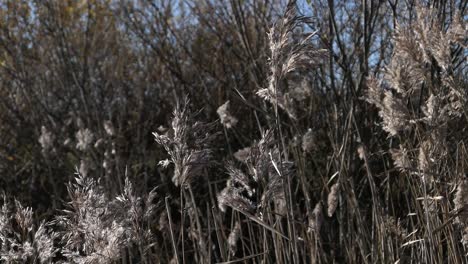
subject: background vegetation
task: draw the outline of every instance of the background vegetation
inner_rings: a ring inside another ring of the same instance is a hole
[[[140,1],[87,0],[80,1],[0,0],[0,188],[4,193],[0,201],[0,260],[6,263],[423,263],[464,263],[468,261],[467,99],[467,0],[402,1],[398,0],[300,1],[260,0],[180,0]]]

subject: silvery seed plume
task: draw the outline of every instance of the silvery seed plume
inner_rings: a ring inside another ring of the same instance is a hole
[[[328,195],[327,202],[327,213],[329,217],[332,217],[335,212],[338,205],[339,192],[340,188],[339,183],[336,183],[331,187],[330,192]]]
[[[19,201],[15,199],[15,204],[16,212],[14,216],[16,222],[19,226],[22,231],[25,232],[31,231],[33,224],[33,215],[32,208],[28,207],[23,207]]]
[[[383,129],[389,133],[390,135],[394,136],[401,132],[409,129],[409,123],[411,118],[409,115],[408,110],[404,103],[402,99],[396,96],[389,91],[387,91],[383,94],[385,94],[382,105],[383,105],[382,109],[379,113],[383,120]]]
[[[236,160],[237,160],[243,163],[246,163],[248,158],[250,154],[250,147],[246,147],[246,148],[241,149],[237,151],[233,154]]]
[[[244,195],[243,194],[243,188],[238,188],[231,185],[230,181],[228,181],[227,186],[218,194],[217,198],[218,202],[218,206],[221,211],[225,212],[227,206],[231,207],[238,210],[243,211],[250,213],[254,213],[257,207],[254,202]]]
[[[39,259],[41,263],[47,263],[53,259],[53,258],[59,250],[59,249],[54,246],[54,240],[58,238],[58,234],[54,232],[47,229],[48,223],[42,222],[37,230],[34,235],[33,246],[36,250]]]
[[[366,151],[363,145],[359,145],[357,148],[357,150],[358,156],[360,160],[365,161],[366,155]]]
[[[250,198],[255,193],[255,189],[251,188],[252,183],[252,179],[241,171],[241,170],[235,167],[233,163],[228,163],[227,167],[228,173],[230,177],[230,181],[231,185],[239,185],[239,187],[244,189],[247,193],[247,194]]]
[[[228,237],[228,247],[231,254],[232,255],[234,256],[237,250],[237,243],[241,235],[241,227],[239,223],[239,222],[236,221],[234,228],[231,231]]]
[[[194,177],[198,176],[201,172],[208,164],[211,158],[211,151],[209,148],[211,141],[215,138],[216,134],[209,134],[214,127],[212,123],[208,124],[194,121],[195,116],[190,114],[188,108],[189,101],[186,98],[183,106],[178,104],[173,113],[172,126],[172,130],[165,134],[161,134],[153,132],[156,142],[164,147],[167,152],[170,156],[170,162],[174,164],[174,175],[172,180],[176,186],[184,186],[192,181]],[[165,161],[160,164],[167,166],[169,162]]]
[[[235,167],[233,163],[229,163],[227,167],[230,178],[225,189],[218,195],[218,203],[223,212],[227,206],[246,211],[252,213],[261,208],[266,208],[270,203],[274,203],[274,207],[278,214],[282,215],[286,214],[286,204],[283,180],[293,176],[293,163],[282,159],[279,151],[274,145],[274,139],[272,130],[266,130],[260,141],[254,144],[249,148],[243,151],[243,160],[249,172],[245,173],[241,170]],[[251,199],[256,197],[261,197],[259,206]],[[252,197],[253,193],[257,196]]]
[[[309,217],[309,221],[308,228],[307,232],[312,232],[319,233],[320,231],[321,226],[323,222],[323,206],[321,201],[319,201],[316,205],[313,211],[311,216]]]
[[[410,170],[413,166],[412,167],[412,162],[407,149],[400,145],[400,149],[391,149],[390,152],[396,168],[397,168],[401,171],[406,171]]]
[[[458,45],[463,51],[466,47],[460,37],[467,34],[466,22],[456,13],[452,21],[446,28],[440,27],[441,23],[438,18],[436,9],[423,7],[417,4],[415,21],[407,26],[397,25],[393,41],[395,47],[391,59],[384,72],[383,79],[379,82],[372,78],[368,80],[368,88],[367,101],[379,108],[379,113],[383,120],[383,127],[391,136],[395,136],[401,132],[407,130],[414,129],[416,123],[423,121],[433,127],[437,127],[455,117],[463,115],[462,106],[467,101],[466,89],[461,89],[460,82],[454,79],[451,50],[454,45]],[[421,97],[421,89],[423,87],[430,87],[426,98]],[[426,116],[422,119],[412,114],[421,110]],[[438,71],[438,75],[435,79],[429,72]],[[443,134],[444,132],[436,128],[435,133]],[[408,105],[421,107],[421,109],[416,110]],[[419,102],[425,100],[426,104]],[[438,136],[437,141],[442,137]]]
[[[366,90],[367,94],[366,93],[365,100],[369,103],[375,105],[376,107],[380,109],[383,107],[382,104],[384,96],[384,90],[382,87],[380,82],[375,78],[370,77],[366,80],[367,92]]]
[[[0,211],[0,260],[6,263],[32,263],[36,259],[40,263],[49,263],[59,250],[54,245],[54,241],[57,237],[57,234],[47,228],[48,223],[42,222],[36,230],[32,220],[33,213],[32,208],[23,207],[19,201],[15,200],[13,207],[9,202],[4,194],[3,199],[4,203]]]
[[[77,143],[76,146],[77,149],[82,151],[86,151],[92,145],[94,138],[94,134],[90,131],[92,130],[88,129],[81,128],[76,134]]]
[[[451,61],[450,48],[451,44],[467,45],[461,36],[466,36],[467,29],[466,26],[466,20],[461,19],[460,14],[455,14],[453,21],[448,28],[441,27],[442,24],[439,20],[437,14],[438,10],[434,8],[427,8],[417,4],[416,11],[416,19],[411,28],[404,28],[398,27],[396,37],[396,48],[418,60],[424,63],[432,63],[433,58],[444,72],[450,68]]]
[[[432,173],[435,165],[435,150],[434,145],[431,140],[426,140],[421,143],[419,147],[418,160],[418,169],[421,174],[421,177],[425,177],[428,176],[432,177]]]
[[[154,199],[154,192],[150,193],[146,200],[136,195],[130,182],[127,178],[124,189],[122,194],[113,199],[108,197],[100,183],[89,177],[78,175],[73,183],[68,184],[68,189],[70,198],[69,209],[63,211],[63,214],[57,217],[55,223],[62,229],[61,234],[63,246],[61,253],[69,261],[76,263],[112,263],[122,257],[122,249],[127,248],[132,243],[141,243],[149,240],[151,235],[142,228],[153,210],[152,199]]]
[[[287,112],[290,117],[295,119],[296,117],[293,100],[289,94],[281,85],[281,81],[285,79],[289,73],[293,72],[301,68],[318,65],[322,59],[327,56],[326,50],[318,50],[314,48],[310,41],[312,37],[316,35],[316,32],[310,34],[297,44],[292,40],[291,36],[294,30],[301,24],[307,22],[307,18],[296,15],[296,1],[289,1],[285,12],[283,16],[271,29],[268,35],[270,51],[271,52],[269,62],[270,74],[268,78],[268,87],[258,90],[257,94],[265,100],[277,105],[282,109]]]
[[[26,262],[32,258],[34,254],[34,250],[31,241],[26,236],[33,232],[32,219],[32,209],[23,207],[16,199],[13,206],[11,205],[4,193],[3,195],[3,203],[2,210],[0,213],[0,219],[2,222],[0,225],[0,260],[7,263]]]
[[[249,174],[252,175],[253,179],[258,182],[265,182],[268,178],[268,174],[270,166],[272,166],[270,157],[268,153],[269,153],[273,146],[274,142],[274,135],[272,130],[266,130],[262,136],[261,140],[250,147],[250,151],[248,156],[246,160],[246,164],[249,170]]]
[[[382,119],[382,123],[383,129],[387,132],[392,136],[396,136],[400,132],[410,129],[411,117],[408,109],[404,102],[404,98],[401,98],[402,94],[395,94],[388,90],[384,90],[381,83],[372,77],[367,80],[367,86],[368,88],[366,100],[370,103],[375,105],[379,110],[379,115]]]
[[[229,100],[227,101],[217,109],[217,113],[220,118],[220,122],[228,129],[233,127],[237,124],[238,120],[236,117],[232,116],[232,115],[229,111],[230,106],[230,102]]]
[[[98,261],[102,261],[107,264],[112,258],[107,254],[110,252],[108,247],[114,247],[118,244],[122,244],[124,239],[121,233],[112,233],[111,228],[117,228],[116,224],[113,224],[113,218],[110,217],[111,213],[108,209],[110,202],[97,182],[91,178],[78,175],[75,180],[76,183],[69,183],[68,190],[71,200],[69,204],[71,208],[63,211],[64,214],[57,217],[56,221],[57,225],[63,229],[62,234],[62,242],[64,246],[61,253],[70,261],[80,263],[98,263]],[[97,253],[101,250],[106,250],[101,259]],[[116,259],[120,256],[120,253],[113,257]]]
[[[152,237],[147,225],[154,212],[154,205],[155,191],[151,191],[146,197],[138,196],[128,178],[126,178],[123,192],[112,200],[104,192],[100,182],[78,174],[74,183],[70,183],[68,187],[71,200],[69,209],[64,211],[56,220],[57,225],[62,228],[62,242],[64,246],[61,253],[70,261],[76,263],[113,263],[120,258],[123,250],[133,244],[139,245],[142,249],[152,244]]]
[[[152,220],[155,208],[154,200],[156,196],[156,189],[151,190],[146,197],[141,197],[137,195],[130,180],[126,177],[123,193],[115,198],[116,202],[114,211],[124,215],[117,216],[120,218],[128,225],[134,227],[129,230],[131,238],[138,238],[135,242],[142,245],[149,244],[152,238],[151,230],[145,230],[145,224]]]

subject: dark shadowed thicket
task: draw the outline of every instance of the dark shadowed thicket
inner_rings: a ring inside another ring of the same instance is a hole
[[[467,0],[363,0],[359,1],[203,0],[120,1],[114,0],[0,0],[0,191],[0,263],[468,263],[468,157]]]

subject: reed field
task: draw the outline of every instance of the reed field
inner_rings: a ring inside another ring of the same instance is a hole
[[[462,0],[136,0],[0,0],[0,263],[150,264],[155,263],[185,264],[194,263],[366,263],[468,263],[468,40],[467,35],[468,1]]]

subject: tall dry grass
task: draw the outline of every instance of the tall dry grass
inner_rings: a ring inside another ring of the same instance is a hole
[[[9,40],[0,38],[0,44],[19,49],[0,61],[2,81],[0,91],[3,95],[9,84],[15,93],[0,101],[3,142],[19,148],[14,154],[5,153],[5,165],[0,164],[0,173],[15,172],[0,178],[4,191],[0,212],[0,261],[7,263],[467,263],[468,204],[465,143],[467,139],[466,2],[358,1],[342,5],[331,1],[310,1],[311,17],[303,15],[296,1],[271,6],[261,1],[233,1],[228,4],[190,1],[178,6],[181,20],[172,15],[173,2],[149,3],[110,3],[89,0],[87,6],[37,1],[37,15],[38,45],[52,55],[43,59],[55,67],[52,73],[20,62],[40,56],[19,45],[28,45],[27,18],[21,23],[9,17],[0,26],[20,34]],[[33,143],[13,128],[14,118],[34,132]],[[29,12],[27,6],[8,4],[5,10],[17,10],[19,19]],[[83,39],[71,37],[70,32],[80,33],[81,26],[69,22],[88,22]],[[129,57],[128,65],[119,63],[118,54]],[[15,142],[6,128],[19,133]],[[38,89],[30,96],[26,84]],[[275,17],[272,13],[280,7],[282,11]],[[75,56],[67,61],[62,53]],[[224,67],[212,68],[207,61]],[[48,91],[41,80],[52,86]],[[98,41],[105,34],[110,40]],[[47,49],[49,41],[56,49]]]

